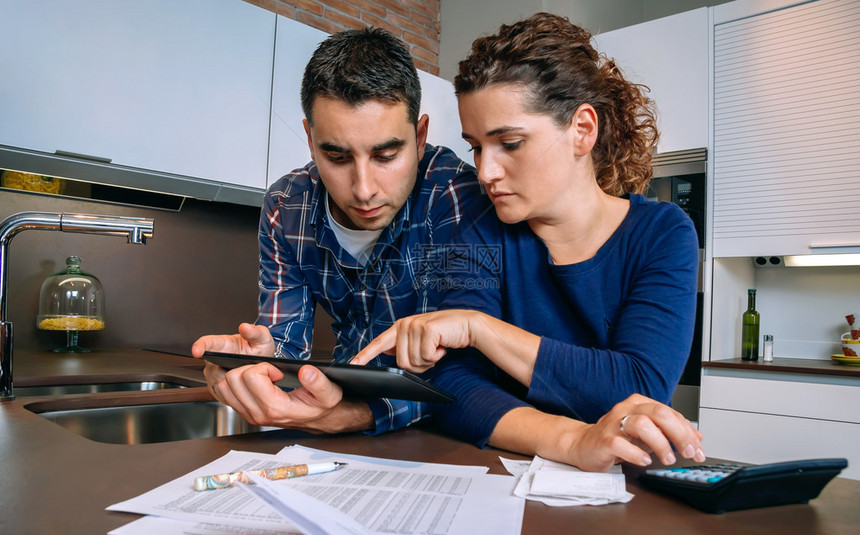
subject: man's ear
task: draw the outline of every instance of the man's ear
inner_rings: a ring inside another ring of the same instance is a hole
[[[314,144],[312,138],[311,130],[307,118],[302,119],[302,124],[307,136],[308,145],[310,152],[312,161],[315,161],[315,157]]]
[[[424,151],[429,129],[429,118],[427,114],[423,114],[418,120],[416,127],[416,137],[418,153],[418,160],[420,161],[424,155]]]
[[[589,153],[596,143],[598,132],[598,117],[596,111],[592,105],[586,103],[581,105],[576,111],[572,119],[571,126],[574,130],[574,150],[576,156],[583,156]]]

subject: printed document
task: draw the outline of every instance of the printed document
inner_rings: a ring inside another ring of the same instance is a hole
[[[301,522],[324,515],[327,508],[333,508],[355,521],[355,532],[449,535],[482,532],[503,533],[520,533],[525,501],[513,495],[515,480],[511,476],[488,475],[486,467],[417,463],[333,453],[293,445],[274,455],[233,451],[211,463],[133,499],[110,506],[107,510],[152,515],[112,531],[115,535],[131,535],[156,531],[163,535],[194,534],[206,535],[247,533],[272,534],[313,532],[313,528]],[[267,481],[269,504],[283,494],[300,492],[319,504],[319,510],[312,511],[306,506],[290,508],[290,502],[278,510],[241,487],[195,492],[190,485],[197,476],[294,464],[326,462],[330,461],[347,462],[348,466],[337,471],[276,481]],[[300,512],[303,518],[288,516]]]

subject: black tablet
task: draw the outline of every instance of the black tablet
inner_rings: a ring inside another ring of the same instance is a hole
[[[437,403],[446,403],[455,401],[456,397],[409,372],[398,368],[379,366],[365,366],[295,359],[264,357],[206,351],[202,358],[226,369],[231,369],[260,362],[271,363],[285,374],[285,380],[278,383],[284,386],[299,387],[297,376],[300,367],[309,364],[315,366],[331,380],[342,388],[345,394],[366,398],[388,398]]]

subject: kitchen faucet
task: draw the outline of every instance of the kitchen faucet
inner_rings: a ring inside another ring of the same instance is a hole
[[[12,379],[13,331],[11,322],[7,321],[6,309],[7,299],[8,246],[11,239],[18,233],[24,230],[51,230],[68,232],[126,236],[129,243],[145,244],[147,239],[152,237],[154,226],[153,218],[144,218],[67,213],[33,212],[20,212],[10,216],[0,223],[0,401],[8,401],[14,399]]]

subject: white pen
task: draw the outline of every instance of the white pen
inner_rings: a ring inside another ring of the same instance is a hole
[[[339,469],[348,464],[341,462],[329,462],[323,463],[292,465],[266,469],[251,470],[244,472],[236,472],[197,477],[194,481],[193,490],[200,491],[218,489],[232,486],[235,481],[240,481],[244,483],[250,483],[245,474],[254,474],[272,480],[284,479],[329,472]]]

